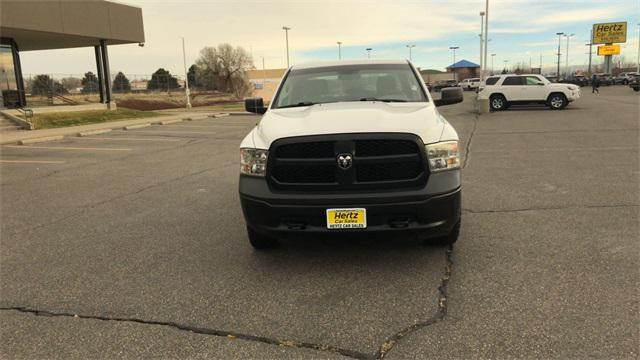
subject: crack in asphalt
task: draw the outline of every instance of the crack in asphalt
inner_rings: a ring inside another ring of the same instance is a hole
[[[372,359],[370,355],[348,349],[344,349],[329,345],[318,344],[288,340],[284,340],[217,329],[187,325],[169,321],[163,321],[147,320],[130,317],[118,317],[77,314],[66,312],[58,312],[46,310],[41,310],[25,307],[15,306],[17,307],[0,307],[0,311],[14,311],[32,314],[37,316],[78,318],[83,319],[135,323],[146,325],[152,325],[170,327],[178,330],[190,332],[198,334],[215,336],[220,337],[225,337],[231,340],[238,339],[285,347],[306,348],[315,350],[331,352],[353,358],[365,360]]]
[[[470,135],[465,147],[464,160],[462,165],[462,169],[466,168],[470,154],[472,141],[477,128],[477,126],[479,119],[479,115],[475,114],[474,113],[474,118],[472,130],[471,129]]]
[[[385,340],[385,341],[380,347],[375,356],[375,359],[383,359],[393,348],[400,340],[406,336],[419,330],[434,324],[444,319],[447,314],[448,302],[448,295],[447,291],[452,272],[453,264],[452,256],[453,252],[453,247],[449,246],[446,251],[446,261],[445,270],[438,288],[439,296],[438,301],[438,305],[436,313],[430,317],[422,321],[417,322],[397,332]]]
[[[462,211],[468,213],[476,214],[495,213],[506,213],[517,212],[538,211],[557,210],[576,209],[581,209],[604,208],[621,208],[636,207],[640,207],[640,205],[636,204],[614,204],[610,205],[583,205],[569,206],[547,207],[512,209],[497,209],[479,210],[475,210],[467,208],[463,208]]]
[[[106,316],[79,314],[61,311],[42,310],[23,306],[8,306],[0,307],[0,311],[13,311],[31,314],[36,316],[77,318],[93,320],[123,322],[170,327],[179,330],[198,334],[225,337],[231,340],[238,339],[257,342],[284,347],[301,348],[333,353],[359,360],[379,360],[384,358],[400,340],[410,334],[443,320],[447,314],[448,298],[447,288],[451,277],[453,264],[452,256],[454,247],[450,246],[445,250],[446,264],[438,288],[438,301],[436,313],[424,320],[416,322],[404,328],[387,338],[379,347],[375,354],[371,354],[330,345],[275,338],[204,327],[200,327],[169,321],[147,320],[131,317]]]

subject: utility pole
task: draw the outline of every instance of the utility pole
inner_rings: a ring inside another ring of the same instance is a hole
[[[372,58],[371,57],[371,51],[374,49],[370,48],[366,48],[368,59]]]
[[[570,38],[574,36],[575,34],[571,33],[573,34],[567,34],[563,35],[567,38],[566,51],[566,56],[565,54],[566,59],[565,72],[565,76],[566,78],[569,74],[569,44]]]
[[[559,32],[555,34],[558,35],[558,42],[557,61],[557,74],[556,72],[557,80],[561,79],[560,78],[560,63],[561,55],[560,51],[561,43],[561,38],[563,34],[564,36],[564,32]]]
[[[412,61],[412,47],[413,49],[416,45],[414,44],[412,45],[406,45],[406,46],[409,50],[409,61]]]
[[[338,59],[341,60],[341,46],[342,42],[340,41],[337,42],[338,48]]]
[[[638,23],[638,45],[637,62],[637,72],[640,73],[640,23]]]
[[[539,62],[540,73],[542,76],[543,71],[542,73],[542,60],[543,56],[541,52],[540,57],[540,64]]]
[[[480,82],[482,83],[484,76],[486,65],[484,59],[484,53],[483,49],[484,45],[483,46],[484,38],[484,20],[485,12],[481,10],[480,14],[481,20],[481,25],[480,29],[481,31],[479,36],[480,38]]]
[[[191,102],[190,101],[190,94],[188,78],[188,74],[186,66],[186,59],[185,44],[184,37],[181,37],[182,39],[183,61],[185,77],[185,86],[186,104],[186,108],[191,108],[192,106]]]
[[[287,67],[288,68],[290,67],[289,52],[288,32],[291,28],[286,26],[283,26],[282,29],[285,30],[286,46]]]

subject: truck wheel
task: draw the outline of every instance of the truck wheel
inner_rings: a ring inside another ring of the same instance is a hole
[[[504,110],[507,106],[507,102],[504,96],[500,95],[492,95],[490,98],[490,107],[492,111],[499,111]]]
[[[460,220],[459,220],[448,235],[432,239],[428,239],[427,241],[429,244],[444,245],[453,245],[458,239],[460,231]]]
[[[554,110],[558,110],[562,109],[567,106],[568,102],[564,94],[551,94],[548,100],[548,105]]]
[[[265,236],[256,232],[252,228],[247,227],[247,231],[249,239],[250,244],[256,249],[260,250],[273,248],[277,246],[278,242],[276,239]]]

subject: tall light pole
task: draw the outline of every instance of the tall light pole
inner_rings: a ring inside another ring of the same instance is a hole
[[[481,31],[479,35],[480,41],[480,82],[484,81],[483,80],[486,65],[483,60],[484,56],[483,46],[484,38],[484,20],[485,12],[481,10],[480,14],[481,20]]]
[[[185,86],[186,104],[186,108],[191,108],[192,106],[191,102],[190,101],[190,94],[188,78],[188,74],[186,66],[186,61],[185,42],[184,37],[181,37],[182,41],[183,61],[184,70],[185,78]]]
[[[371,57],[371,51],[374,49],[370,48],[366,48],[368,59],[372,58]]]
[[[286,26],[283,26],[282,29],[285,30],[286,48],[287,66],[288,69],[290,67],[289,52],[288,32],[291,28]]]
[[[637,62],[637,72],[640,73],[640,23],[638,23],[638,45]]]
[[[484,49],[483,63],[486,64],[487,62],[488,44],[489,32],[488,34],[489,14],[489,0],[485,0],[485,26],[483,35],[484,37]]]
[[[409,50],[409,60],[412,61],[412,48],[413,48],[417,45],[413,44],[411,45],[406,45],[406,46]]]
[[[455,55],[456,49],[459,49],[459,46],[452,46],[448,48],[453,51],[453,60],[452,67],[451,67],[453,75],[453,79],[456,80],[456,74],[454,69],[453,66],[454,65],[456,61],[455,62],[456,58]]]
[[[589,55],[588,66],[588,73],[591,74],[592,62],[592,49],[593,43],[592,45],[592,40],[591,37],[589,42],[585,44],[585,46],[589,46],[589,50],[588,55]]]
[[[491,75],[493,75],[494,71],[494,58],[496,55],[497,54],[493,53],[491,55]]]
[[[338,59],[341,60],[341,48],[342,42],[340,41],[337,42],[338,48]]]
[[[575,36],[575,34],[573,33],[571,34],[567,34],[563,35],[566,37],[566,56],[565,54],[566,59],[565,72],[565,77],[569,75],[569,42],[571,37]]]
[[[557,72],[556,74],[558,82],[560,79],[560,64],[561,54],[560,50],[561,42],[561,38],[564,34],[564,32],[559,32],[555,34],[558,35],[558,42],[557,61]]]
[[[507,59],[503,60],[504,64],[504,72],[507,73],[507,64],[509,61],[510,60],[505,60]]]

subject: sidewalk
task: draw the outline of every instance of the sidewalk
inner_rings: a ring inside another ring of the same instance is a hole
[[[55,137],[76,136],[82,132],[96,131],[112,129],[121,129],[126,126],[149,124],[159,124],[160,122],[190,120],[198,120],[205,119],[209,117],[217,117],[228,116],[229,114],[225,112],[212,112],[205,114],[201,112],[186,112],[181,114],[146,118],[115,121],[100,123],[59,128],[36,130],[22,130],[5,133],[0,133],[0,145],[7,144],[17,144],[24,140],[33,141],[41,138],[46,139],[54,139]]]

